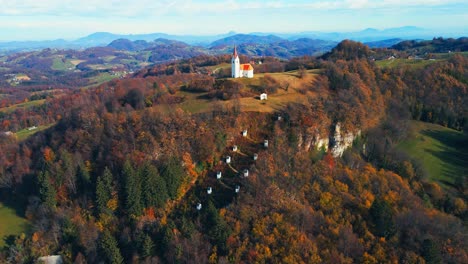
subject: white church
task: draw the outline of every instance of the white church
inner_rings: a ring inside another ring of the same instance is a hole
[[[232,78],[239,78],[244,77],[249,78],[253,78],[254,75],[253,70],[254,70],[251,64],[248,63],[244,64],[240,64],[239,56],[238,55],[236,46],[234,46],[234,52],[231,60]]]

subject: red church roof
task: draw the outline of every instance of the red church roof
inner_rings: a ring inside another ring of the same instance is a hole
[[[238,57],[237,49],[235,45],[234,47],[234,51],[233,56],[234,58]]]
[[[251,64],[241,64],[240,67],[240,69],[244,71],[253,70],[253,68]]]

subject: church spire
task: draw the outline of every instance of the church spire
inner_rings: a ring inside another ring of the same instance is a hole
[[[233,56],[234,58],[238,57],[237,49],[236,45],[234,45],[234,49]]]

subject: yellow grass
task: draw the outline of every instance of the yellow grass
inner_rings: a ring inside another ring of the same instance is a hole
[[[297,71],[292,71],[290,72],[278,73],[256,74],[254,78],[250,79],[245,78],[237,79],[230,79],[244,84],[245,89],[251,90],[252,88],[261,86],[262,78],[266,75],[270,76],[280,83],[289,84],[288,90],[286,90],[279,88],[276,94],[268,94],[268,100],[264,101],[259,101],[259,94],[255,96],[240,98],[238,102],[243,112],[261,112],[268,113],[280,110],[290,103],[296,102],[299,103],[304,103],[307,101],[307,97],[313,96],[312,92],[307,92],[307,96],[299,92],[300,89],[314,81],[317,75],[316,71],[308,71],[307,75],[303,78],[299,78]],[[207,93],[192,93],[180,91],[176,95],[185,97],[185,101],[177,106],[186,111],[194,113],[200,113],[213,110],[213,107],[217,104],[226,109],[233,107],[237,103],[234,99],[225,101],[221,100],[214,101],[207,99],[199,99]],[[161,106],[162,109],[166,108]]]
[[[0,108],[0,112],[4,112],[7,113],[12,112],[19,108],[29,108],[29,107],[42,105],[46,100],[44,99],[39,99],[41,100],[30,101],[13,105],[8,107]]]
[[[15,76],[17,77],[16,78],[19,80],[23,81],[27,81],[31,80],[31,78],[25,74],[19,74]]]
[[[87,60],[71,59],[73,60],[68,61],[75,66],[76,66],[81,63],[86,61]]]

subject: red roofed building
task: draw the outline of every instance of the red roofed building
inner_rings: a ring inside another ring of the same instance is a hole
[[[232,78],[239,78],[244,77],[249,78],[253,78],[254,75],[253,70],[254,70],[252,65],[247,63],[248,64],[240,64],[240,62],[236,47],[234,47],[234,50],[231,62],[232,76]]]

